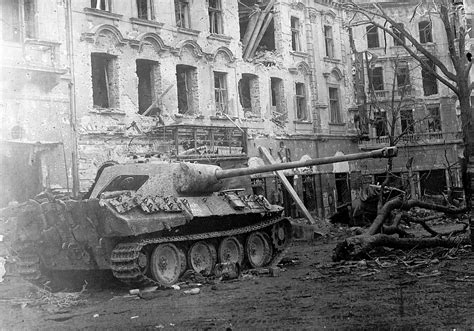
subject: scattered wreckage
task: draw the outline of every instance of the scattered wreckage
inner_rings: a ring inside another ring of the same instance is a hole
[[[155,163],[111,164],[99,170],[96,180],[87,197],[81,200],[66,199],[62,200],[50,195],[42,195],[36,199],[0,210],[0,216],[10,257],[15,261],[8,268],[29,279],[40,278],[41,271],[70,270],[97,270],[111,269],[114,276],[129,285],[137,287],[156,286],[168,287],[176,283],[188,268],[206,277],[221,269],[216,264],[230,262],[240,265],[243,270],[248,269],[274,266],[281,260],[293,234],[290,220],[282,216],[283,208],[269,203],[263,196],[245,194],[244,189],[235,188],[236,181],[233,177],[241,177],[237,184],[250,181],[248,175],[258,173],[367,158],[396,157],[397,148],[385,148],[369,152],[302,161],[275,164],[251,168],[230,169],[224,170],[217,166],[201,164],[159,162]]]

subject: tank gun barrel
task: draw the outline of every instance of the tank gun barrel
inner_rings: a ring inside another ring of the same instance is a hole
[[[302,161],[298,161],[282,163],[267,165],[255,168],[248,168],[228,169],[224,170],[220,169],[216,170],[215,175],[218,180],[228,178],[275,171],[295,168],[334,163],[371,158],[389,158],[397,156],[398,151],[396,147],[386,147],[381,149],[375,150],[368,152],[327,157]]]

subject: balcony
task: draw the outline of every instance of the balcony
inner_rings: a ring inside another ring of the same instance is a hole
[[[448,143],[452,144],[455,143],[461,143],[462,139],[461,132],[426,132],[422,133],[417,133],[407,134],[402,136],[396,146],[405,146],[436,145]],[[389,136],[381,136],[379,137],[373,137],[367,138],[370,140],[358,141],[359,149],[364,150],[371,150],[389,146]]]
[[[391,100],[392,96],[392,91],[394,94],[394,99],[398,101],[401,99],[405,99],[414,97],[416,93],[416,91],[413,87],[409,86],[408,86],[391,91],[393,90],[377,90],[371,91],[371,96],[373,97],[372,101],[379,102],[390,100]]]

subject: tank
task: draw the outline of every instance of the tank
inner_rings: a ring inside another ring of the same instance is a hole
[[[205,276],[213,275],[216,265],[234,263],[241,269],[275,266],[281,259],[291,240],[292,230],[290,220],[282,215],[283,207],[269,203],[265,197],[251,194],[243,188],[236,187],[229,182],[239,176],[241,184],[250,186],[249,175],[259,173],[367,158],[393,157],[397,153],[396,148],[386,148],[369,152],[295,162],[273,164],[256,168],[222,169],[218,166],[180,162],[139,163],[131,164],[110,164],[99,171],[95,182],[86,199],[78,200],[57,198],[44,193],[33,200],[3,209],[0,214],[4,227],[4,240],[14,263],[10,269],[29,279],[39,278],[42,271],[70,270],[111,270],[115,277],[131,286],[157,285],[166,287],[178,282],[183,273],[189,269]]]

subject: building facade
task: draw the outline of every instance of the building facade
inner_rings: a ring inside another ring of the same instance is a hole
[[[2,1],[2,49],[7,50],[2,61],[3,100],[2,105],[2,142],[5,158],[11,157],[12,146],[28,142],[28,150],[42,149],[39,169],[42,180],[37,187],[59,187],[79,195],[89,189],[100,166],[107,162],[133,162],[158,159],[184,160],[218,164],[224,168],[263,164],[257,146],[267,147],[278,162],[347,154],[384,146],[387,141],[374,120],[374,112],[370,112],[371,126],[367,136],[370,140],[360,140],[360,103],[354,71],[353,54],[367,51],[377,56],[374,72],[385,85],[395,75],[389,71],[394,58],[403,58],[413,83],[407,97],[413,117],[438,114],[438,118],[416,130],[403,141],[402,157],[395,160],[395,171],[402,173],[407,159],[414,156],[415,173],[437,169],[446,169],[446,150],[449,163],[456,159],[457,119],[452,113],[456,102],[439,83],[437,93],[423,95],[422,73],[395,44],[385,53],[381,44],[369,48],[367,31],[353,31],[354,47],[339,3],[327,0],[243,1],[215,0],[200,1],[172,0],[139,0],[133,1],[85,0],[45,3],[33,0]],[[308,209],[319,217],[327,216],[356,196],[359,188],[369,182],[376,182],[387,161],[364,162],[360,161],[288,171],[287,175]],[[271,202],[284,204],[287,214],[297,218],[298,211],[276,177],[267,173],[252,179],[254,190],[266,195]],[[391,92],[387,84],[374,91],[378,99],[370,99],[366,105],[386,102]],[[393,7],[394,12],[402,18],[407,9]],[[412,126],[407,114],[399,127]],[[434,160],[417,159],[422,150]],[[367,79],[364,93],[370,91]]]

